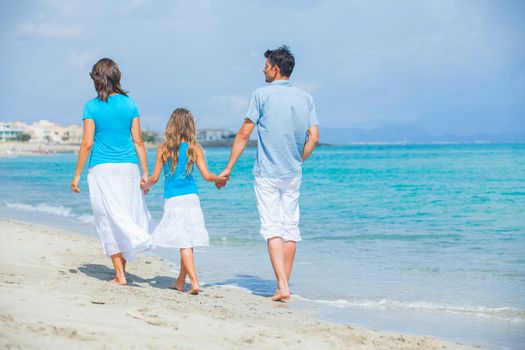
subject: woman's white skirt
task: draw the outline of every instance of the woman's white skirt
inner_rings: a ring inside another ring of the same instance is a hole
[[[209,245],[208,233],[206,229],[203,214],[200,205],[200,201],[198,195],[194,194],[177,196],[166,199],[164,207],[164,213],[162,218],[152,236],[152,245],[155,246],[173,248],[186,248]]]
[[[96,228],[100,236],[104,254],[108,256],[122,252],[125,259],[130,260],[134,258],[135,254],[148,249],[150,245],[151,237],[149,233],[153,231],[154,227],[149,211],[145,203],[144,196],[140,187],[140,173],[137,165],[129,163],[103,163],[95,166],[89,170],[87,177],[91,204],[95,220]]]

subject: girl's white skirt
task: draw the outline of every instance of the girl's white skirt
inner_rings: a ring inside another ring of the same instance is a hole
[[[199,246],[208,246],[209,242],[208,233],[206,229],[203,214],[200,205],[199,197],[195,194],[189,194],[187,195],[177,196],[166,199],[164,207],[164,213],[162,218],[152,236],[152,246],[175,248],[187,248]]]
[[[122,252],[125,259],[130,260],[134,258],[135,254],[149,248],[151,237],[149,233],[154,229],[150,214],[144,200],[144,196],[140,188],[140,173],[137,165],[129,163],[106,163],[97,165],[90,169],[87,177],[91,204],[95,220],[96,227],[100,237],[104,254],[108,256]]]

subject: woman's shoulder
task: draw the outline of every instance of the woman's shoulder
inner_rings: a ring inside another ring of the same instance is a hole
[[[121,94],[117,94],[110,97],[120,100],[122,102],[127,103],[131,105],[135,106],[135,102],[134,102],[133,98],[128,95]]]
[[[100,101],[98,97],[93,97],[95,98],[89,99],[89,100],[85,102],[84,106],[86,107],[90,107],[99,103]]]

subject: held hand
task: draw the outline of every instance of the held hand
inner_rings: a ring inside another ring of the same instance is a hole
[[[75,175],[71,183],[71,187],[72,191],[76,193],[80,193],[80,188],[79,190],[78,184],[80,179],[80,175]]]
[[[140,186],[144,194],[146,194],[150,191],[151,185],[147,179],[146,181],[143,177],[142,179],[141,177]]]
[[[226,184],[230,177],[231,171],[231,169],[225,168],[218,176],[227,180],[223,182],[225,183],[220,182],[216,182],[215,184],[217,189],[221,189],[221,188],[226,186]]]
[[[218,178],[215,182],[215,186],[219,189],[225,186],[228,180],[228,178],[224,176],[218,176],[219,180]]]
[[[148,176],[146,175],[142,175],[140,181],[140,186],[143,191],[144,191],[144,189],[148,181]]]

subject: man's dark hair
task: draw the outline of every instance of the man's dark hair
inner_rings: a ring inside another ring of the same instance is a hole
[[[264,55],[269,61],[272,65],[276,65],[280,70],[281,75],[288,77],[290,76],[294,68],[295,63],[295,59],[288,46],[284,45],[274,50],[267,50]]]

